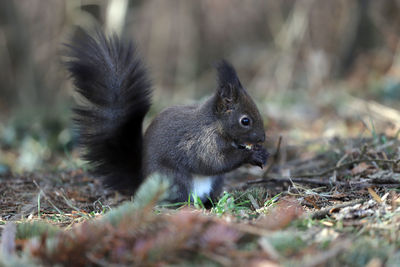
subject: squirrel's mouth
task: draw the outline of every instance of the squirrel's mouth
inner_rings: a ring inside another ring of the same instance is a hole
[[[232,142],[232,146],[238,149],[248,150],[249,151],[254,149],[254,147],[258,144],[246,143],[242,143]]]
[[[239,149],[252,150],[254,146],[254,145],[250,143],[247,143],[243,144],[239,144],[238,147]]]

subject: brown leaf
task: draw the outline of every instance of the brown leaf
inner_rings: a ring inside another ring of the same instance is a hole
[[[201,246],[209,248],[207,249],[213,250],[217,247],[223,245],[234,245],[235,243],[242,235],[241,233],[227,224],[220,222],[215,222],[207,228],[202,235],[201,242]]]
[[[315,195],[312,195],[304,197],[304,201],[305,201],[310,204],[316,209],[320,209],[319,205],[317,203],[319,197]]]
[[[303,207],[295,200],[288,198],[279,201],[277,205],[273,208],[271,212],[266,215],[267,216],[260,220],[258,224],[262,225],[264,229],[273,230],[277,230],[285,228],[289,223],[299,217],[303,212]]]
[[[364,162],[362,162],[360,163],[353,168],[352,168],[351,172],[353,175],[357,175],[362,173],[366,171],[367,170],[372,167],[373,168],[374,168],[373,166],[366,163]]]

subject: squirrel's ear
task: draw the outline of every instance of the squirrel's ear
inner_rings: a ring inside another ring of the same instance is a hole
[[[238,93],[236,88],[229,84],[224,86],[219,86],[218,90],[217,91],[217,111],[221,112],[225,112],[232,109],[234,104],[237,102],[238,98]]]
[[[217,111],[226,111],[231,109],[233,104],[235,104],[238,100],[240,92],[243,89],[235,70],[232,65],[228,62],[223,60],[216,65],[218,78],[217,101]]]

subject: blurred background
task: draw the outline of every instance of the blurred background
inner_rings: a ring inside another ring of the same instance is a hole
[[[71,107],[75,104],[72,85],[62,64],[62,44],[70,41],[79,27],[91,31],[100,25],[104,29],[135,40],[142,56],[150,69],[155,91],[153,106],[146,123],[157,113],[167,106],[201,101],[215,90],[216,82],[213,64],[223,57],[234,64],[244,85],[255,99],[265,119],[269,146],[274,147],[278,136],[282,136],[284,144],[293,146],[317,139],[373,137],[382,138],[391,137],[398,138],[400,126],[400,0],[347,0],[325,1],[310,0],[256,1],[226,0],[213,1],[161,0],[132,1],[124,0],[0,0],[0,174],[41,169],[72,168],[80,164],[77,160],[76,140],[71,123]]]

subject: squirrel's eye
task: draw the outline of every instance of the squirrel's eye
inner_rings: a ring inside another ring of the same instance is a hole
[[[240,119],[240,123],[244,126],[249,126],[250,124],[250,119],[247,117],[243,117]]]

